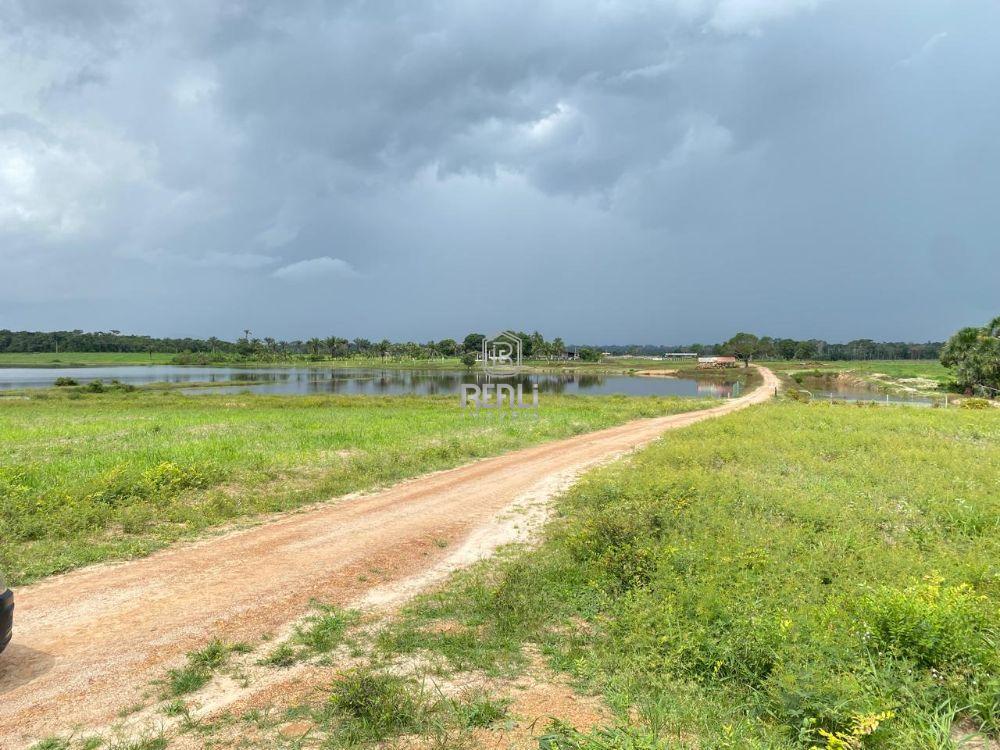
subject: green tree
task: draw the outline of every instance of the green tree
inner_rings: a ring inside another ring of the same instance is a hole
[[[746,366],[758,352],[760,347],[760,341],[756,335],[744,332],[740,332],[727,341],[723,346],[723,350],[743,361]]]
[[[812,359],[816,356],[818,348],[815,342],[810,340],[811,341],[801,341],[797,344],[794,355],[795,359]]]
[[[485,337],[483,334],[477,333],[470,333],[463,339],[463,349],[466,351],[472,351],[474,352],[480,350],[482,342]]]
[[[466,351],[461,358],[462,363],[468,368],[472,368],[476,365],[477,359],[476,355],[474,351]]]
[[[448,338],[437,342],[436,348],[441,355],[447,357],[452,357],[456,355],[459,349],[459,344],[453,339]]]
[[[757,356],[762,359],[771,359],[777,356],[777,349],[775,339],[765,336],[760,338]]]
[[[551,344],[551,354],[555,357],[562,357],[566,352],[566,347],[564,342],[560,337],[556,337]]]
[[[601,359],[601,352],[594,348],[590,347],[581,347],[578,353],[579,357],[582,361],[593,362],[599,362]]]
[[[1000,389],[1000,317],[996,317],[986,326],[980,328],[974,327],[963,328],[951,337],[944,347],[940,358],[943,365],[953,370],[956,380],[960,387],[967,389],[984,389],[995,396]]]

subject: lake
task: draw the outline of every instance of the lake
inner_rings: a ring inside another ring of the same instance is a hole
[[[73,378],[82,384],[95,380],[107,382],[114,380],[133,385],[157,383],[215,383],[219,386],[182,389],[187,394],[228,393],[246,391],[271,394],[418,395],[457,394],[462,383],[500,382],[523,385],[526,397],[537,382],[540,393],[606,395],[670,395],[686,397],[728,398],[741,393],[738,372],[723,380],[688,377],[650,377],[594,373],[565,373],[522,374],[511,377],[490,379],[481,372],[428,370],[404,370],[369,368],[286,368],[276,367],[246,368],[202,366],[154,365],[71,368],[0,368],[0,390],[50,387],[58,377]]]

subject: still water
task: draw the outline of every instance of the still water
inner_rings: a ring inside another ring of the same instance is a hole
[[[136,385],[155,383],[216,383],[218,387],[181,389],[187,394],[230,393],[244,391],[272,394],[417,395],[458,394],[461,384],[491,382],[481,373],[468,371],[302,368],[242,368],[161,365],[72,368],[0,368],[0,390],[48,387],[59,377],[72,378],[82,384],[95,380],[113,381]],[[731,380],[700,380],[693,378],[649,377],[587,373],[553,373],[549,374],[525,374],[501,379],[504,383],[523,384],[526,396],[536,382],[541,393],[606,395],[611,394],[728,398],[741,393],[742,386],[734,375]]]
[[[874,386],[870,387],[863,384],[843,383],[834,378],[816,378],[808,377],[803,379],[802,383],[793,387],[808,391],[814,400],[857,401],[884,403],[902,403],[921,406],[930,406],[936,403],[940,404],[944,403],[944,395],[906,394],[888,394]]]

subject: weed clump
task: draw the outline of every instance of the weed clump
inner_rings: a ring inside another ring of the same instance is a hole
[[[246,650],[243,644],[230,645],[216,639],[202,649],[187,654],[187,663],[182,667],[169,670],[166,678],[163,682],[163,698],[175,698],[198,690],[209,682],[214,673],[226,665],[233,652]]]
[[[354,615],[327,605],[316,605],[318,611],[306,618],[304,625],[297,627],[294,636],[294,641],[302,646],[311,654],[321,654],[330,652],[341,643],[347,626],[353,621]]]
[[[424,699],[421,689],[413,680],[364,668],[358,668],[345,674],[334,684],[329,701],[330,708],[339,721],[338,733],[349,743],[376,742],[392,736],[419,731],[425,712]]]

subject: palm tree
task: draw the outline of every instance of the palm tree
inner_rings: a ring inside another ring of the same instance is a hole
[[[335,336],[330,336],[323,340],[324,347],[325,345],[331,358],[336,356],[337,349],[341,340]]]

